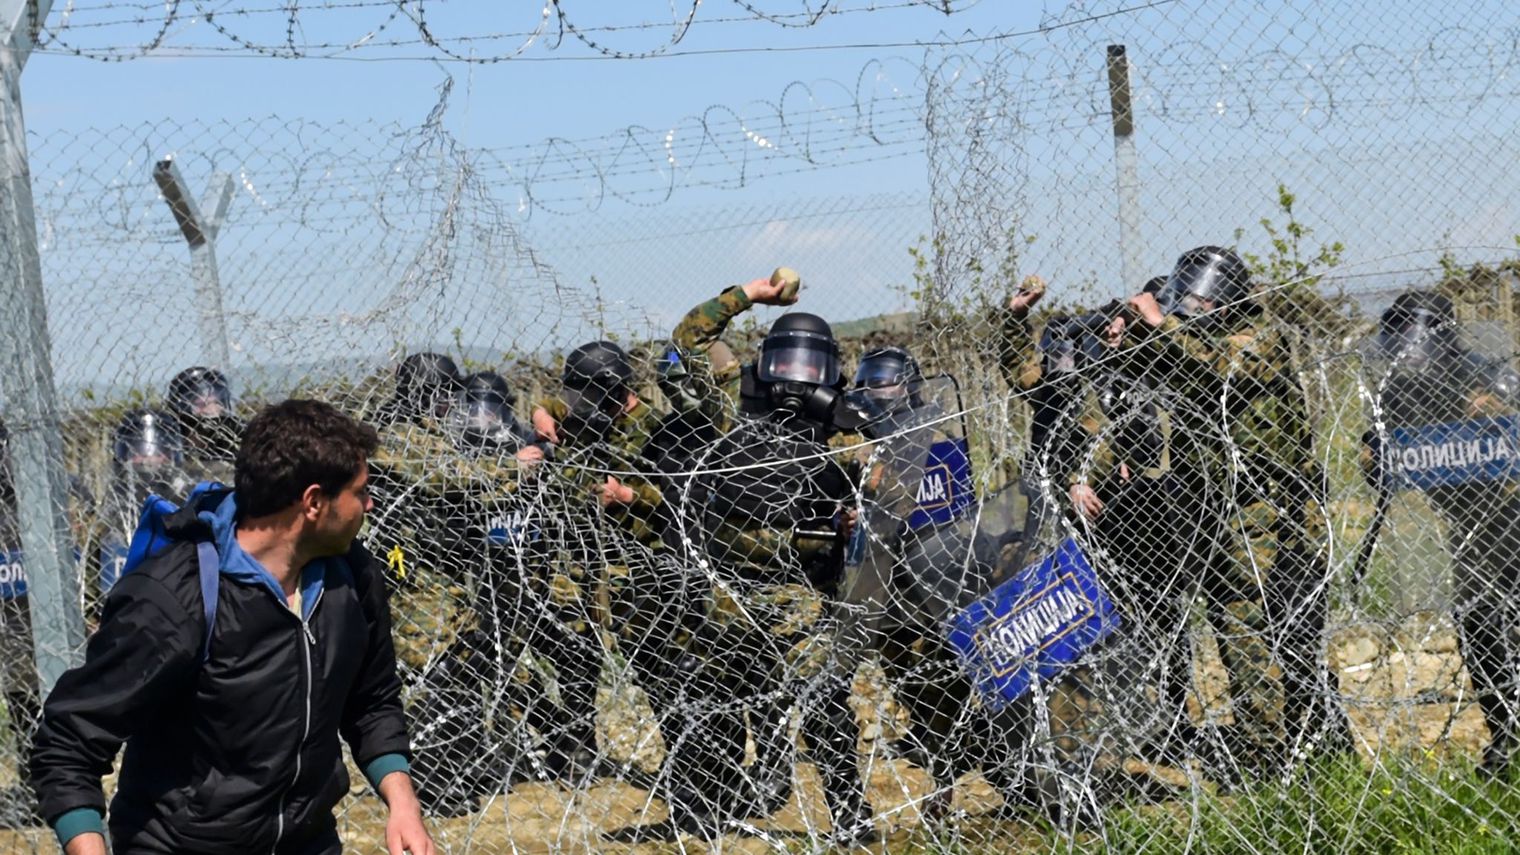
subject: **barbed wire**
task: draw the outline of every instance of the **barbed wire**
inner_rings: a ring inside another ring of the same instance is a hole
[[[149,170],[170,153],[195,193],[220,169],[239,189],[216,244],[233,381],[245,412],[297,389],[385,427],[366,542],[386,564],[416,780],[438,840],[449,851],[601,851],[638,843],[823,852],[857,819],[890,851],[1200,851],[1423,850],[1433,835],[1501,853],[1520,832],[1512,779],[1484,781],[1474,769],[1512,724],[1474,699],[1514,696],[1516,650],[1473,632],[1512,632],[1520,508],[1515,476],[1411,490],[1368,472],[1388,446],[1416,458],[1453,454],[1409,434],[1452,425],[1516,435],[1517,250],[1515,20],[1480,4],[1171,3],[1141,12],[1106,0],[1070,4],[1042,22],[1062,34],[954,45],[867,66],[853,83],[795,83],[766,101],[584,137],[475,148],[451,131],[448,79],[425,118],[412,123],[265,118],[219,122],[169,120],[33,136],[31,154],[55,375],[66,389],[69,471],[107,500],[127,492],[111,432],[200,355],[192,262]],[[748,363],[779,307],[747,309],[723,330],[709,298],[783,263],[803,272],[800,308],[833,322],[845,382],[870,348],[903,345],[923,368],[913,420],[755,458],[773,432],[677,436],[695,455],[669,472],[648,461],[646,436],[556,448],[536,464],[475,444],[459,397],[407,402],[396,380],[402,354],[447,352],[464,373],[496,371],[518,398],[483,396],[503,423],[558,406],[566,352],[580,342],[618,341],[655,427],[684,427],[665,344],[700,327]],[[1253,257],[1254,301],[1078,353],[1072,327],[1137,320],[1103,298],[1115,281],[1113,133],[1103,58],[1110,42],[1128,46],[1139,117],[1145,265],[1171,271],[1182,248],[1214,242]],[[1058,544],[1074,544],[1115,604],[1120,627],[1059,670],[1034,676],[1009,717],[991,716],[1007,695],[978,684],[943,628],[1011,580],[1056,559]],[[297,3],[310,29],[263,0],[272,36],[227,13],[232,34],[275,53],[328,42],[321,4]],[[1,672],[7,725],[0,729],[0,786],[23,774],[32,675]],[[1410,289],[1448,296],[1463,335],[1409,335],[1389,308]],[[937,509],[945,443],[965,451],[965,514],[915,530],[912,513]],[[843,4],[743,1],[735,20],[808,25]],[[795,172],[787,193],[657,211],[690,187],[750,188]],[[379,839],[384,809],[356,791],[338,808],[345,841]],[[676,2],[669,30],[580,28],[615,53],[672,36],[688,6]],[[835,460],[851,464],[820,509],[794,507],[804,475]],[[895,622],[861,661],[847,658],[851,623],[889,605]],[[868,189],[826,182],[821,171],[889,158],[903,165]],[[1046,274],[1051,291],[1019,324],[1008,297],[1028,271]],[[437,3],[408,5],[444,45],[468,57]],[[642,489],[653,514],[615,509],[606,476]],[[1496,345],[1418,364],[1419,344],[1478,341]],[[22,820],[0,845],[35,850],[48,832]],[[83,524],[130,535],[139,504]],[[333,14],[382,19],[401,5],[332,3]],[[1347,718],[1344,741],[1287,694]],[[1077,435],[1074,451],[1036,440],[1037,429]],[[714,805],[717,827],[685,811],[703,799]],[[810,574],[852,566],[838,588]],[[883,591],[848,590],[875,572]]]
[[[925,127],[936,116],[997,115],[1019,133],[1036,138],[1083,129],[1105,131],[1109,108],[1100,45],[1068,55],[1037,48],[1006,48],[984,55],[962,53],[870,60],[852,81],[795,81],[781,88],[775,100],[742,107],[718,105],[676,121],[654,126],[631,126],[596,136],[472,149],[469,156],[482,179],[512,189],[520,201],[515,214],[595,212],[611,199],[637,206],[662,205],[684,189],[707,187],[740,189],[771,177],[921,155],[928,141],[943,145],[945,130]],[[1400,46],[1355,44],[1337,52],[1288,56],[1280,53],[1200,54],[1202,45],[1133,46],[1136,104],[1151,127],[1184,126],[1202,121],[1229,127],[1324,129],[1333,122],[1352,129],[1423,110],[1435,117],[1459,118],[1514,97],[1520,61],[1520,26],[1482,35],[1444,28]],[[295,199],[313,185],[364,187],[386,164],[364,162],[341,152],[302,152],[283,163],[277,157],[264,164],[217,163],[216,168],[236,172],[254,203],[287,209],[316,204]],[[314,210],[301,220],[320,227],[323,215]],[[75,195],[80,204],[98,204],[98,196]],[[188,155],[214,161],[219,156],[212,150]],[[60,148],[38,139],[39,149]],[[190,125],[185,136],[202,135]]]
[[[105,61],[124,61],[151,56],[251,56],[281,58],[334,58],[386,48],[421,49],[409,58],[488,64],[523,58],[524,53],[539,43],[557,51],[570,38],[602,58],[635,59],[665,55],[685,40],[693,27],[764,23],[786,28],[807,28],[831,18],[923,7],[950,16],[979,4],[982,0],[898,0],[860,5],[802,0],[783,0],[796,11],[767,11],[757,3],[731,0],[731,5],[746,14],[698,18],[701,0],[684,0],[669,6],[670,21],[580,24],[567,6],[579,13],[581,7],[556,0],[547,0],[524,28],[482,32],[482,20],[468,12],[468,33],[450,34],[444,31],[458,20],[430,0],[298,0],[290,3],[261,5],[201,0],[171,0],[165,3],[67,3],[44,24],[39,50]],[[656,34],[655,42],[635,48],[613,47],[605,38],[630,32]],[[220,44],[178,41],[199,23],[222,37]],[[350,33],[344,37],[314,40],[305,35],[312,30]],[[82,40],[96,33],[103,43],[86,44]],[[492,7],[492,12],[507,18],[506,7]],[[386,37],[402,28],[412,31],[407,35]]]

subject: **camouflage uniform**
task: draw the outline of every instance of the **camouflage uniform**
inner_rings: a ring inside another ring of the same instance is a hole
[[[530,685],[530,675],[521,665],[524,641],[521,472],[509,449],[494,453],[463,453],[430,422],[395,422],[386,431],[376,459],[377,506],[368,538],[410,596],[393,599],[399,656],[415,674],[418,691],[409,713],[413,738],[413,774],[420,798],[431,812],[447,816],[474,809],[477,797],[509,786],[519,760],[528,753],[527,724],[545,734],[554,729],[555,710]]]
[[[678,814],[716,818],[774,811],[783,804],[791,785],[791,754],[785,713],[794,699],[803,707],[803,731],[824,782],[826,798],[836,822],[856,823],[865,804],[855,753],[856,731],[848,701],[853,670],[834,647],[836,619],[829,601],[838,595],[844,554],[837,517],[853,491],[850,472],[832,457],[803,460],[823,447],[767,420],[747,420],[699,460],[699,468],[739,467],[740,471],[703,478],[692,504],[690,524],[703,540],[687,558],[707,577],[696,631],[681,637],[686,674],[671,757],[672,800]],[[744,766],[747,735],[755,740],[756,766]]]
[[[706,414],[714,421],[720,434],[727,433],[732,427],[739,411],[740,393],[740,371],[731,369],[715,375],[700,357],[720,339],[733,319],[751,308],[754,304],[740,286],[731,286],[715,297],[691,309],[677,325],[672,335],[672,342],[686,353],[698,356],[697,367],[699,371],[708,371],[713,392],[711,396],[711,411]]]
[[[1327,722],[1318,653],[1326,617],[1327,542],[1320,505],[1324,494],[1324,476],[1316,462],[1303,393],[1289,366],[1284,338],[1243,314],[1229,316],[1222,326],[1210,315],[1190,323],[1169,315],[1159,328],[1139,327],[1139,357],[1155,385],[1176,402],[1170,411],[1173,460],[1183,472],[1177,521],[1199,520],[1198,576],[1230,678],[1235,727],[1224,732],[1225,743],[1245,772],[1267,772],[1280,766],[1291,743]]]
[[[626,474],[638,471],[639,455],[660,415],[641,402],[615,418],[607,435],[594,441],[562,434],[543,489],[533,500],[555,519],[545,521],[553,533],[545,538],[553,551],[527,573],[530,620],[529,642],[539,659],[552,664],[565,719],[555,752],[585,766],[595,746],[595,702],[607,642],[646,632],[633,618],[634,572],[640,573],[639,584],[649,575],[659,541],[658,515],[664,499],[657,485],[642,475]],[[610,472],[634,494],[631,502],[602,507],[597,497]],[[561,426],[570,410],[557,398],[538,403]]]

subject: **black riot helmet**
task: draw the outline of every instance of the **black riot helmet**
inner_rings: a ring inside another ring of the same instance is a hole
[[[563,376],[563,384],[566,389],[587,390],[603,390],[609,393],[628,390],[632,386],[634,375],[631,359],[621,347],[611,341],[596,341],[579,346],[568,354],[565,360]]]
[[[1449,298],[1433,292],[1410,291],[1399,295],[1379,319],[1379,346],[1384,356],[1393,362],[1397,370],[1416,371],[1426,367],[1435,360],[1456,354],[1459,348],[1454,306]]]
[[[1240,302],[1250,294],[1250,272],[1244,261],[1234,250],[1216,246],[1202,246],[1187,251],[1180,258],[1157,297],[1165,313],[1187,317],[1198,317]]]
[[[771,412],[801,418],[820,426],[831,426],[842,386],[839,349],[829,324],[820,317],[809,313],[794,312],[783,315],[775,321],[762,343],[754,372]]]
[[[593,341],[577,347],[566,356],[562,378],[563,396],[568,412],[564,426],[568,435],[590,441],[606,436],[625,407],[633,384],[634,374],[631,358],[621,347],[611,341]]]
[[[517,444],[522,434],[517,430],[513,409],[516,399],[504,377],[494,372],[484,371],[471,374],[465,377],[449,412],[448,423],[462,443],[470,447],[509,446]]]
[[[1159,275],[1148,280],[1142,288],[1142,292],[1154,296],[1159,296],[1163,289],[1169,279],[1169,275]]]
[[[191,456],[206,459],[234,460],[242,426],[233,409],[233,401],[226,375],[218,369],[197,366],[182,371],[169,382],[166,398],[167,407],[177,421]]]
[[[1043,330],[1038,345],[1043,375],[1052,380],[1075,374],[1083,370],[1089,365],[1102,359],[1102,343],[1093,329],[1097,324],[1096,315],[1074,317],[1061,315],[1051,318]]]
[[[230,417],[232,413],[232,397],[226,375],[218,369],[197,366],[186,369],[173,377],[168,387],[166,399],[167,406],[183,425],[194,425]]]
[[[761,345],[756,377],[763,383],[794,382],[834,387],[840,380],[840,363],[839,348],[829,324],[820,317],[809,313],[795,312],[784,314],[775,321]]]
[[[175,419],[159,411],[148,409],[135,409],[124,414],[113,431],[112,444],[113,462],[118,474],[132,475],[143,481],[158,480],[179,467],[184,461],[184,444]]]
[[[862,355],[854,379],[852,395],[864,399],[882,412],[893,413],[917,405],[924,377],[917,361],[905,348],[893,346],[871,349]]]
[[[396,415],[405,419],[424,417],[441,417],[446,414],[455,393],[463,385],[457,364],[448,356],[430,352],[421,352],[406,357],[396,368],[396,392],[395,403]]]

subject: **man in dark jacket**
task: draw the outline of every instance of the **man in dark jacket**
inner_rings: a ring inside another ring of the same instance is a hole
[[[108,826],[115,855],[182,852],[272,852],[278,855],[329,855],[342,851],[332,810],[349,788],[338,736],[348,743],[356,762],[390,808],[385,841],[391,854],[433,855],[408,772],[408,743],[395,666],[386,593],[378,563],[354,540],[370,507],[367,459],[378,443],[375,432],[320,402],[291,400],[267,409],[248,424],[236,461],[236,489],[165,517],[169,545],[127,572],[111,591],[83,665],[66,673],[47,699],[33,754],[33,777],[42,816],[53,826],[68,855],[105,853],[102,779],[126,744]],[[204,579],[199,558],[207,544],[214,548],[215,574],[208,554]]]

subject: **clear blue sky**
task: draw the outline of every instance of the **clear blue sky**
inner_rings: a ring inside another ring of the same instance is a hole
[[[145,180],[150,159],[175,150],[197,187],[215,166],[248,171],[224,237],[221,265],[241,361],[318,359],[364,347],[368,353],[449,339],[500,350],[574,346],[602,316],[611,328],[655,333],[716,288],[786,263],[804,271],[811,307],[840,320],[898,308],[911,268],[906,248],[930,229],[929,168],[921,125],[924,51],[907,48],[723,54],[615,61],[576,61],[595,52],[571,38],[555,49],[535,44],[523,60],[484,65],[214,57],[103,63],[52,54],[35,55],[22,81],[41,205],[91,208],[92,227],[43,236],[57,347],[66,381],[160,377],[195,347],[185,299],[183,251]],[[982,63],[956,85],[987,78],[1005,97],[977,102],[1007,114],[982,123],[999,144],[976,155],[1001,166],[963,204],[940,211],[958,236],[1004,224],[1034,238],[1021,269],[1045,272],[1066,297],[1107,297],[1139,284],[1119,282],[1112,151],[1102,47],[1123,41],[1135,59],[1145,258],[1160,273],[1183,248],[1246,231],[1242,246],[1260,252],[1278,181],[1298,192],[1300,216],[1325,238],[1345,241],[1352,283],[1394,284],[1450,246],[1466,257],[1493,257],[1520,231],[1516,122],[1520,120],[1520,12],[1501,0],[1459,0],[1434,6],[1419,0],[1291,0],[1275,4],[1178,2],[1003,42],[967,47]],[[499,223],[466,219],[447,282],[428,279],[436,254],[413,227],[437,221],[427,190],[414,183],[376,203],[319,182],[321,216],[291,220],[288,204],[260,201],[299,163],[385,170],[396,156],[372,122],[415,128],[433,105],[446,73],[457,83],[445,124],[465,145],[501,155],[476,162],[488,192],[554,279],[523,277],[518,261],[504,262]],[[1043,21],[1099,16],[1138,2],[1038,3],[984,0],[948,17],[921,5],[839,16],[804,29],[709,20],[744,14],[737,5],[709,0],[676,52],[939,40],[1034,29]],[[587,160],[546,140],[600,138],[636,124],[642,142],[674,130],[684,159],[707,157],[708,176],[725,173],[688,118],[708,112],[727,130],[725,107],[753,122],[785,97],[786,113],[819,119],[782,143],[795,150],[806,132],[846,141],[856,165],[826,168],[756,155],[744,188],[683,187],[663,201],[648,150]],[[868,91],[909,96],[889,144],[877,146],[815,110],[849,100],[835,85],[818,85],[815,105],[792,82],[838,81],[850,90],[869,61],[885,60]],[[515,31],[533,26],[533,3],[509,21],[499,1],[427,5],[440,34]],[[579,25],[625,25],[640,15],[669,14],[667,2],[565,1]],[[951,110],[938,127],[936,165],[965,163],[969,113]],[[230,44],[203,23],[182,23],[165,43],[170,51]],[[642,204],[594,199],[591,162],[611,172]],[[311,42],[350,36],[364,26],[311,14],[301,30]],[[282,41],[285,21],[226,19],[258,39]],[[534,181],[532,193],[559,205],[524,205],[525,174],[568,168],[575,179]],[[121,31],[65,30],[82,47],[131,42]],[[621,49],[649,49],[665,39],[650,30],[610,33]],[[763,9],[796,13],[802,0],[769,0]],[[386,29],[392,38],[416,34],[404,21]],[[386,303],[401,281],[406,305]],[[377,212],[398,231],[375,232]],[[398,52],[374,46],[361,57]]]
[[[917,59],[922,51],[901,49],[700,55],[620,61],[578,61],[597,54],[580,42],[568,38],[556,49],[542,42],[527,50],[524,61],[480,65],[402,61],[291,60],[238,56],[158,59],[103,63],[48,52],[35,55],[25,74],[27,124],[36,133],[162,120],[217,120],[274,115],[291,119],[419,122],[435,102],[435,88],[446,73],[456,77],[460,92],[450,116],[451,127],[467,145],[494,148],[540,142],[550,137],[578,138],[605,134],[631,124],[664,129],[715,104],[741,107],[751,101],[775,99],[789,82],[831,79],[852,84],[868,59],[899,55]],[[745,15],[735,3],[707,2],[675,52],[735,48],[779,48],[931,40],[1037,27],[1043,15],[1040,3],[999,0],[953,4],[967,9],[948,16],[921,4],[898,9],[902,0],[882,0],[880,11],[826,17],[812,27],[783,27],[762,21],[706,23]],[[538,4],[489,2],[443,4],[460,8],[447,32],[467,32],[464,10],[474,9],[480,31],[531,29]],[[668,16],[668,2],[569,0],[562,4],[582,25],[617,25],[637,16],[614,14],[618,8],[643,10],[650,22]],[[202,22],[179,27],[170,44],[231,45]],[[654,48],[668,40],[668,29],[609,35],[626,48]],[[284,24],[262,19],[248,29],[279,39]],[[359,33],[374,15],[337,18],[351,24],[343,33]],[[781,12],[804,8],[800,0],[757,4]],[[829,191],[835,178],[823,174],[809,180],[815,190]],[[103,40],[65,30],[74,43],[89,46]],[[486,9],[519,6],[523,14],[513,19]],[[885,169],[853,180],[893,180],[894,174]],[[402,51],[376,48],[357,57],[394,55]],[[142,26],[123,30],[145,38],[157,28]],[[855,190],[851,180],[840,178],[838,189]],[[850,0],[833,5],[853,8],[868,4]],[[398,36],[416,32],[398,23]]]

